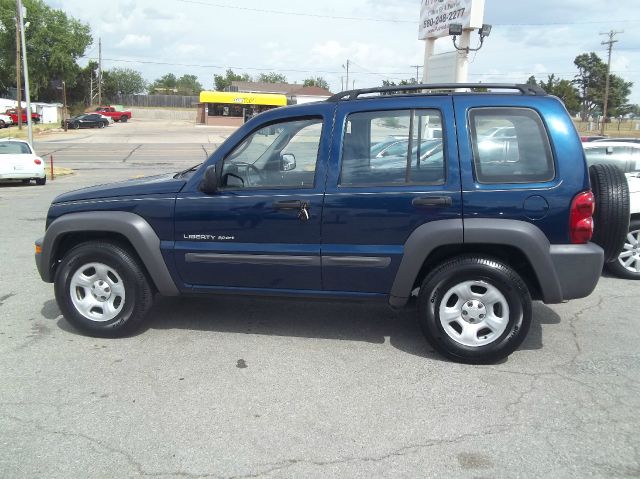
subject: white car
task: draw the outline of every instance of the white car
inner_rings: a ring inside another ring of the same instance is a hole
[[[35,154],[28,142],[20,140],[10,139],[0,139],[0,180],[22,180],[23,183],[29,183],[32,179],[39,185],[44,185],[46,181],[45,165],[43,160]]]
[[[11,117],[5,114],[0,114],[0,129],[2,128],[6,128],[12,125],[13,121]]]
[[[612,164],[617,166],[625,172],[629,184],[630,198],[630,227],[626,242],[616,261],[606,265],[610,271],[619,276],[630,279],[640,279],[640,143],[613,141],[598,141],[583,144],[588,165],[597,164]]]

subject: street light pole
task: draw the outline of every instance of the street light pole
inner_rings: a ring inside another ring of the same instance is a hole
[[[21,35],[22,53],[24,76],[25,97],[26,103],[26,112],[28,131],[28,140],[31,145],[33,144],[33,136],[31,112],[31,107],[29,86],[29,82],[26,45],[24,29],[23,9],[21,0],[17,0],[20,31]],[[22,113],[20,108],[20,110],[20,116]]]

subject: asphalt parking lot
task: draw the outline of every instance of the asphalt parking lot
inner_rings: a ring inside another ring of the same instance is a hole
[[[101,130],[51,134],[36,140],[39,154],[53,154],[58,165],[74,168],[77,172],[40,186],[0,185],[0,477],[126,477],[245,478],[406,477],[489,478],[640,477],[640,283],[604,276],[593,296],[552,307],[535,303],[533,325],[525,344],[506,361],[492,366],[468,366],[445,361],[431,350],[421,336],[412,310],[395,312],[381,305],[225,297],[162,299],[153,307],[143,330],[133,337],[114,340],[89,338],[78,333],[62,318],[54,300],[53,287],[40,281],[33,259],[33,240],[42,235],[47,207],[56,194],[88,185],[184,168],[203,160],[230,132],[174,123],[162,135],[162,122],[130,122]]]

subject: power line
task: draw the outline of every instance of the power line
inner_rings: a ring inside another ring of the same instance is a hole
[[[602,45],[607,45],[608,49],[608,54],[607,71],[605,85],[605,92],[603,108],[603,120],[601,124],[601,135],[604,135],[605,130],[605,126],[607,115],[608,102],[610,82],[611,56],[612,52],[613,44],[618,42],[618,40],[614,40],[614,38],[617,34],[624,33],[623,31],[617,31],[611,30],[606,33],[600,33],[600,35],[604,35],[608,36],[608,41],[601,42]]]
[[[289,11],[258,8],[207,2],[199,0],[175,0],[179,2],[210,7],[270,14],[317,18],[337,20],[360,21],[365,21],[402,24],[417,24],[418,20],[367,17],[343,16],[311,13],[295,11]],[[621,19],[619,20],[606,20],[588,21],[566,22],[543,22],[521,23],[493,23],[494,26],[543,26],[580,25],[622,23],[639,23],[640,19],[631,20],[627,19]]]
[[[317,14],[301,12],[285,11],[258,8],[244,7],[233,5],[228,5],[215,3],[211,3],[195,0],[176,0],[180,2],[207,6],[212,7],[255,12],[258,13],[265,13],[281,15],[286,15],[306,17],[331,19],[365,21],[379,22],[396,23],[408,23],[417,24],[417,20],[409,20],[389,19],[366,17],[361,17],[341,16]]]

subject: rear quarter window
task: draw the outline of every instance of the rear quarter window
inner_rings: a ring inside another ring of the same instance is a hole
[[[547,132],[539,115],[535,110],[524,108],[483,108],[471,109],[469,113],[470,133],[472,144],[475,176],[479,183],[534,183],[550,181],[555,178],[555,170],[553,156]],[[496,131],[501,133],[496,136]]]

